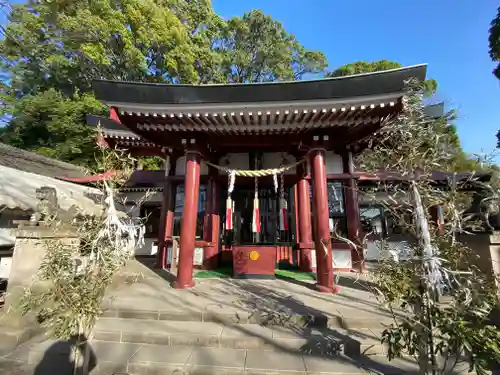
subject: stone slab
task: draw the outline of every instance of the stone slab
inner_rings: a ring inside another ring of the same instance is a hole
[[[196,322],[213,322],[245,324],[258,324],[276,326],[288,326],[303,327],[301,326],[340,328],[348,329],[361,328],[365,329],[370,328],[378,328],[385,324],[390,324],[391,320],[386,319],[382,321],[379,317],[359,316],[354,312],[350,312],[344,316],[333,313],[328,316],[307,314],[289,313],[271,313],[257,311],[251,312],[244,311],[231,313],[210,311],[199,312],[187,311],[142,310],[120,309],[110,308],[104,312],[103,317],[116,317],[126,319],[160,320]]]
[[[0,358],[0,374],[5,375],[39,375],[34,373],[34,368],[25,362],[8,359]],[[50,375],[48,374],[40,374],[43,375]]]
[[[93,350],[95,354],[98,359],[98,362],[103,361],[117,363],[127,363],[139,350],[143,345],[139,344],[125,343],[97,342],[92,342],[91,345]]]
[[[246,370],[256,370],[268,372],[279,371],[290,371],[302,373],[306,371],[304,361],[301,355],[285,353],[277,353],[269,351],[264,351],[248,350],[245,367]]]
[[[182,365],[186,364],[193,350],[191,347],[180,347],[173,349],[165,348],[164,346],[154,345],[142,345],[133,355],[129,360],[129,363],[165,363],[177,365]]]
[[[136,375],[167,374],[184,375],[189,374],[262,375],[266,374],[295,375],[301,374],[305,375],[364,374],[368,372],[394,375],[399,374],[415,374],[416,366],[415,361],[410,358],[399,359],[389,362],[385,356],[363,356],[359,358],[354,358],[343,355],[317,356],[309,355],[292,350],[273,351],[263,350],[244,350],[220,348],[179,347],[171,348],[159,345],[139,345],[124,343],[114,343],[90,342],[97,359],[97,366],[92,370],[91,375],[105,375],[130,374]],[[9,360],[0,358],[0,373],[11,375],[10,373],[1,371],[3,368],[24,371],[33,368],[39,368],[44,359],[29,366],[26,361]],[[54,365],[52,374],[59,374],[60,364],[70,364],[70,359],[66,356],[59,353],[56,360],[44,363]],[[12,375],[29,375],[23,372],[15,372]]]
[[[202,333],[208,335],[220,335],[224,327],[222,325],[215,323],[192,322],[159,321],[138,319],[102,318],[97,321],[94,330],[117,331],[131,331],[149,333],[156,333],[161,332],[167,334],[191,334]]]
[[[390,322],[392,318],[388,312],[383,310],[369,290],[369,280],[365,275],[358,279],[352,274],[344,274],[340,276],[340,292],[335,294],[323,294],[314,290],[313,286],[306,283],[293,284],[283,280],[266,280],[198,279],[194,288],[186,290],[178,290],[171,288],[169,281],[137,262],[130,262],[131,270],[123,270],[143,273],[144,277],[136,283],[132,284],[123,283],[115,286],[108,291],[104,307],[110,309],[109,316],[116,316],[117,311],[134,311],[153,312],[152,316],[144,313],[144,317],[155,319],[201,321],[231,321],[239,323],[266,323],[271,324],[283,321],[287,322],[291,320],[298,325],[308,323],[312,320],[319,322],[327,322],[332,326],[345,326],[368,325],[372,327],[380,326],[381,321]],[[268,317],[278,317],[269,323]],[[155,314],[164,314],[162,318]]]
[[[240,349],[264,349],[274,351],[285,350],[292,350],[320,354],[329,353],[333,350],[343,350],[345,354],[357,356],[361,354],[385,354],[385,347],[378,340],[365,335],[354,338],[350,336],[350,331],[339,329],[323,329],[299,328],[272,326],[262,326],[255,324],[228,324],[205,322],[175,322],[135,319],[101,318],[96,325],[93,332],[93,336],[96,341],[121,342],[126,343],[163,345],[172,347],[177,346],[212,347]]]
[[[195,348],[192,352],[187,364],[189,366],[219,367],[226,368],[237,368],[241,369],[245,367],[245,361],[247,354],[245,350],[218,348]]]

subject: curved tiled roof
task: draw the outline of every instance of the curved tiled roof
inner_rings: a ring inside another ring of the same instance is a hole
[[[133,103],[155,105],[203,105],[211,103],[225,104],[232,103],[309,101],[339,99],[362,96],[379,95],[399,92],[404,89],[404,82],[409,78],[425,79],[427,67],[425,64],[395,69],[348,76],[289,82],[275,82],[232,84],[204,85],[180,85],[153,83],[98,80],[93,80],[93,89],[98,99],[109,105],[116,103]]]
[[[50,177],[62,177],[77,178],[86,176],[83,168],[64,162],[47,157],[31,152],[10,146],[0,142],[0,165],[22,171]]]

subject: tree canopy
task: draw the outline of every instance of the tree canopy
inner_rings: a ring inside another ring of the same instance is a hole
[[[492,60],[498,63],[496,67],[493,71],[493,74],[500,80],[500,6],[499,8],[496,17],[492,20],[489,31],[489,54]]]
[[[93,99],[90,86],[94,78],[172,83],[202,83],[255,82],[301,79],[304,74],[321,72],[326,67],[326,57],[320,52],[308,50],[283,28],[281,24],[258,10],[224,21],[213,12],[209,0],[125,0],[118,2],[95,0],[85,2],[58,0],[13,5],[0,47],[0,69],[5,76],[0,91],[3,106],[1,116],[8,119],[5,127],[0,130],[0,139],[15,146],[78,164],[88,164],[93,157],[93,142],[92,133],[85,123],[85,114],[102,112],[106,109]]]
[[[500,8],[499,6],[496,17],[491,21],[489,32],[489,54],[491,59],[495,62],[497,62],[497,65],[493,71],[493,73],[496,77],[496,78],[500,79]],[[498,131],[496,135],[497,139],[497,148],[500,148],[500,131]]]
[[[326,74],[327,77],[338,77],[365,73],[369,73],[388,70],[395,69],[403,67],[403,65],[398,62],[382,59],[384,60],[380,60],[371,62],[363,61],[356,61],[356,62],[343,65],[336,69]],[[429,95],[431,95],[437,91],[437,81],[433,79],[425,80],[424,87],[424,91]]]
[[[0,87],[0,116],[6,124],[0,131],[0,140],[11,145],[77,164],[88,166],[93,163],[94,136],[91,128],[85,124],[86,114],[106,114],[106,108],[95,99],[91,90],[91,81],[97,78],[152,82],[199,84],[222,83],[239,83],[298,80],[310,74],[323,74],[328,64],[325,56],[321,51],[309,50],[304,46],[277,21],[259,10],[253,10],[225,21],[213,11],[210,0],[123,0],[119,2],[100,0],[85,1],[41,0],[12,6],[0,45],[0,73],[3,77]],[[393,61],[382,60],[373,62],[360,61],[344,65],[325,75],[332,77],[398,68],[401,64]],[[436,81],[428,79],[426,86],[429,92],[434,92],[437,86]],[[449,127],[450,139],[459,147],[455,128]],[[155,161],[145,160],[145,165],[155,165]]]

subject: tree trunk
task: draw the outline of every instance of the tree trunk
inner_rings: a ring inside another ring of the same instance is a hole
[[[420,272],[419,297],[415,304],[415,311],[420,320],[417,330],[420,339],[419,356],[418,361],[420,373],[426,375],[430,373],[436,375],[437,372],[432,333],[432,324],[429,307],[431,302],[430,300],[434,294],[432,285],[429,285],[428,274],[428,261],[434,255],[428,223],[420,194],[414,180],[412,183],[412,196],[415,209],[414,213],[418,239],[423,251],[421,261]]]

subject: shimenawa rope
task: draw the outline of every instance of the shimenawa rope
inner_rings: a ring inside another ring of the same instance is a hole
[[[291,164],[277,168],[270,169],[256,170],[244,170],[232,169],[227,167],[221,166],[204,161],[205,164],[218,170],[229,174],[233,173],[237,176],[246,177],[261,177],[270,176],[274,174],[280,174],[289,170],[299,165],[305,161],[305,158]]]

